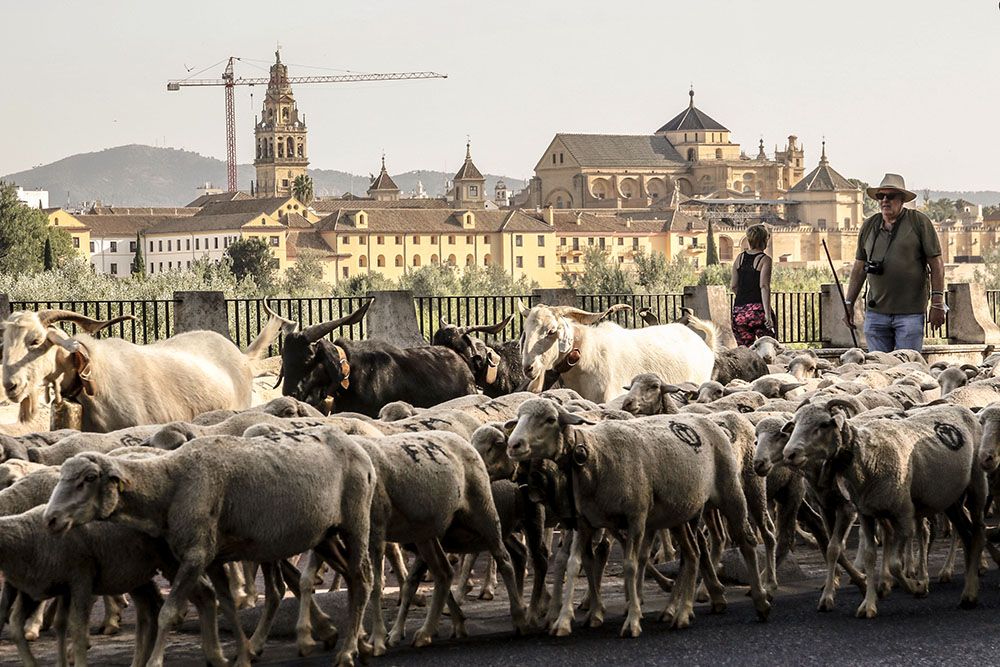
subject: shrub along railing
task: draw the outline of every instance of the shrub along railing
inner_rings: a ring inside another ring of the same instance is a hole
[[[126,315],[131,315],[137,319],[116,324],[97,335],[119,337],[141,345],[168,338],[173,333],[173,319],[174,301],[169,300],[100,300],[96,301],[84,300],[54,301],[10,301],[11,311],[27,310],[36,311],[47,309],[59,309],[68,310],[97,319],[107,320]],[[77,333],[77,326],[65,321],[62,325],[71,334]]]
[[[370,301],[369,297],[310,297],[308,298],[277,298],[267,299],[270,308],[281,316],[296,322],[303,328],[312,325],[344,317],[362,306],[365,302]],[[231,339],[241,348],[246,347],[260,332],[269,317],[264,308],[265,298],[239,298],[237,299],[225,299]],[[364,319],[360,323],[336,330],[330,334],[331,340],[340,337],[352,339],[363,339],[365,334]],[[283,344],[283,336],[279,336],[276,347],[279,354]],[[275,350],[275,346],[271,346],[268,351],[273,354]]]
[[[486,325],[498,323],[510,314],[515,314],[510,323],[495,336],[478,336],[490,341],[500,341],[517,339],[521,332],[521,319],[518,313],[518,299],[530,307],[537,302],[538,296],[528,295],[489,296],[419,296],[414,298],[418,328],[422,336],[429,341],[440,327],[440,319],[457,326]]]

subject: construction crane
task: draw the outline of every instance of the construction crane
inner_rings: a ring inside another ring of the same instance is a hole
[[[167,81],[167,91],[179,91],[182,87],[223,86],[225,91],[226,136],[227,154],[227,190],[232,192],[237,190],[236,149],[236,133],[234,91],[235,86],[267,85],[270,81],[270,77],[237,78],[234,73],[234,62],[241,59],[230,56],[221,79],[184,79]],[[421,72],[370,73],[354,73],[338,75],[287,77],[288,84],[334,83],[447,78],[447,75],[426,71]]]

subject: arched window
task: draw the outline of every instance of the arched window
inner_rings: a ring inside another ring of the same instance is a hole
[[[715,154],[716,159],[722,159],[723,155],[722,149],[716,149]]]
[[[385,259],[383,255],[378,255],[377,258],[377,267],[384,267],[385,265]]]
[[[421,266],[421,260],[419,255],[414,255],[413,258],[413,267],[417,267]]]
[[[294,148],[294,142],[292,137],[287,137],[287,147],[286,152],[289,157],[293,157],[295,155]]]
[[[439,263],[439,259],[437,254],[432,254],[430,260],[430,261],[432,265],[436,265]]]
[[[262,140],[258,140],[256,143],[256,156],[259,160],[262,156],[261,155],[261,148]]]
[[[268,140],[268,157],[274,157],[274,147],[273,142],[272,140]]]
[[[289,109],[286,107],[282,109],[282,116],[284,121],[288,121],[289,117]]]
[[[402,255],[397,255],[395,258],[395,266],[397,267],[401,267],[405,264],[404,263]]]
[[[284,143],[280,137],[278,140],[278,150],[277,157],[281,158],[284,157]]]
[[[299,157],[303,157],[304,153],[303,145],[304,144],[300,143],[297,146],[297,156]]]
[[[490,266],[492,262],[492,259],[490,254],[486,254],[484,257],[484,266]]]
[[[475,263],[475,259],[473,255],[472,254],[468,254],[466,258],[466,266],[473,266]]]
[[[691,148],[689,148],[687,152],[687,160],[690,161],[694,161],[696,153],[695,149]]]
[[[561,209],[564,207],[563,200],[561,196],[557,196],[556,203],[556,208]]]
[[[452,266],[456,266],[457,264],[457,259],[455,255],[451,253],[448,258],[448,265]]]
[[[367,267],[367,259],[365,255],[361,255],[358,260],[358,264],[360,268],[364,268]]]

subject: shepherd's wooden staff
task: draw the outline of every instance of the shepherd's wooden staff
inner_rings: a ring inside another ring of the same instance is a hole
[[[845,316],[848,316],[846,300],[839,277],[834,267],[825,239],[821,241],[832,272],[841,302],[844,308]],[[848,326],[852,336],[854,347],[859,347],[855,329],[857,328],[853,324],[853,316],[851,319],[852,326]]]

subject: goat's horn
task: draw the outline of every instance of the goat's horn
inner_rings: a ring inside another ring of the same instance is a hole
[[[98,320],[72,311],[56,309],[39,310],[37,315],[43,327],[47,327],[57,322],[64,321],[72,322],[88,333],[96,333],[105,328],[124,321],[137,319],[131,315],[125,315],[107,320]]]
[[[595,324],[614,312],[627,309],[631,311],[631,305],[618,303],[611,306],[606,310],[599,312],[593,312],[587,311],[573,307],[562,306],[553,309],[561,316],[569,318],[585,325]]]
[[[826,402],[825,407],[831,412],[836,409],[839,409],[846,413],[851,417],[857,416],[858,410],[856,405],[843,399],[835,398]]]
[[[267,299],[263,299],[263,307],[266,313],[269,317],[273,317],[278,319],[285,323],[290,324],[295,324],[295,322],[289,319],[283,317],[271,308],[269,304]]]
[[[310,326],[303,329],[301,333],[310,342],[315,342],[326,336],[339,327],[344,326],[349,326],[357,323],[362,320],[374,299],[368,301],[357,310],[345,317],[338,319]]]
[[[513,312],[500,322],[489,325],[483,325],[464,328],[463,333],[483,332],[492,335],[496,335],[508,325],[514,316]]]
[[[439,323],[441,328],[446,328],[450,326],[452,326],[442,317],[444,316],[439,316]]]

